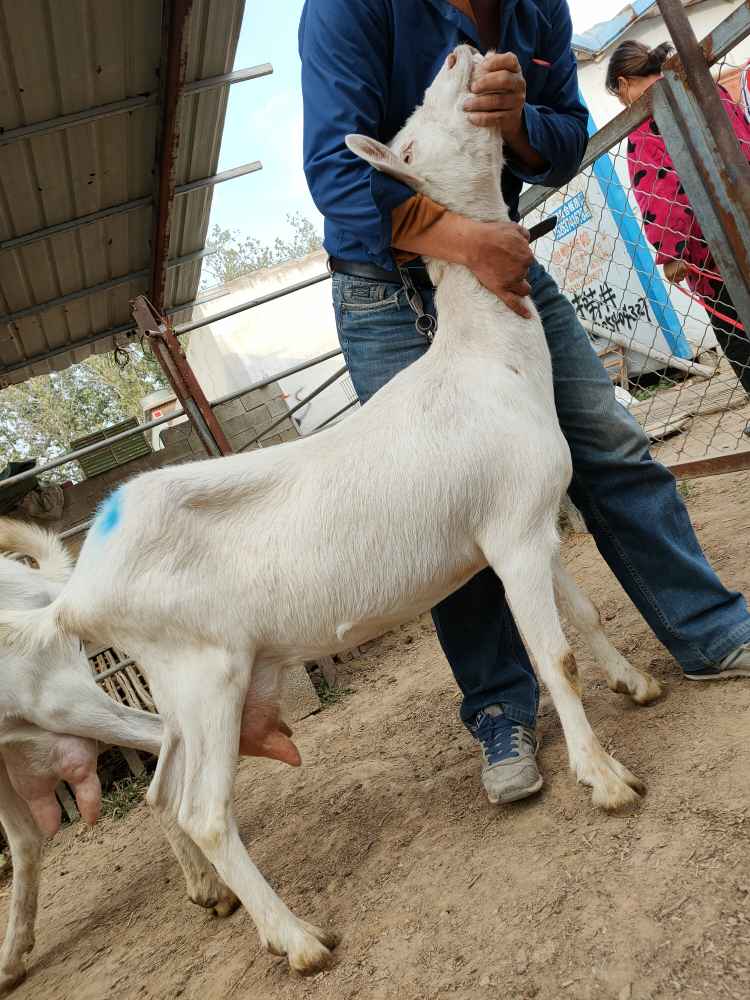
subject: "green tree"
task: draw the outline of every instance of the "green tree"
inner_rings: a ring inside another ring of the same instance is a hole
[[[141,417],[140,399],[167,383],[156,360],[138,346],[132,345],[123,351],[90,357],[85,361],[61,372],[41,376],[2,390],[0,397],[0,468],[12,459],[35,458],[42,463],[69,449],[72,440],[132,416]],[[76,466],[67,466],[48,474],[49,478],[76,479],[79,474]]]
[[[322,241],[313,223],[298,212],[286,217],[292,232],[288,239],[278,237],[270,244],[264,244],[252,237],[243,237],[238,230],[224,229],[215,224],[209,238],[209,245],[215,252],[205,260],[204,274],[223,284],[249,273],[301,258],[321,248]]]

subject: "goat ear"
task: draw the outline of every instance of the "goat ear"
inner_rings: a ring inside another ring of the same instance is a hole
[[[392,176],[413,188],[421,188],[424,183],[422,179],[410,169],[409,165],[405,163],[388,147],[374,139],[359,134],[351,134],[346,136],[345,141],[349,149],[376,169]]]

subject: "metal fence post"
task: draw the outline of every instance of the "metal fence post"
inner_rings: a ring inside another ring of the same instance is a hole
[[[741,150],[710,73],[705,56],[693,32],[680,0],[657,0],[681,61],[672,60],[665,66],[663,86],[652,88],[652,105],[653,115],[740,318],[746,329],[750,329],[750,168]]]
[[[208,454],[216,457],[234,453],[205,395],[188,362],[179,342],[172,331],[168,320],[159,315],[145,296],[139,296],[131,304],[132,314],[141,335],[149,339],[154,353],[189,419]]]

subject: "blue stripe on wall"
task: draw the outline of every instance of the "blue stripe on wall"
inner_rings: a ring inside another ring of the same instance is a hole
[[[610,212],[627,249],[656,321],[672,354],[679,358],[692,359],[692,351],[683,331],[682,325],[670,300],[664,281],[654,265],[654,259],[629,201],[628,195],[621,182],[611,155],[607,153],[596,160],[593,166],[593,171]],[[595,134],[596,126],[589,112],[588,128],[589,136]],[[583,97],[579,94],[581,102],[585,104]]]

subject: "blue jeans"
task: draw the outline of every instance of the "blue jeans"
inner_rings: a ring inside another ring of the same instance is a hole
[[[570,447],[574,472],[569,494],[583,516],[601,554],[652,630],[686,672],[713,665],[750,638],[750,618],[743,596],[724,588],[701,550],[672,474],[650,456],[647,439],[638,423],[616,400],[613,387],[571,305],[538,262],[530,269],[529,278],[552,358],[556,404],[561,427]],[[486,706],[500,703],[509,719],[528,725],[534,724],[539,692],[533,670],[505,599],[503,585],[491,569],[485,569],[432,610],[438,637],[463,695],[461,718],[467,722]],[[339,338],[356,392],[363,404],[394,375],[422,355],[429,345],[415,330],[413,314],[399,285],[333,274],[333,300]],[[426,310],[435,310],[431,292],[422,292]]]

